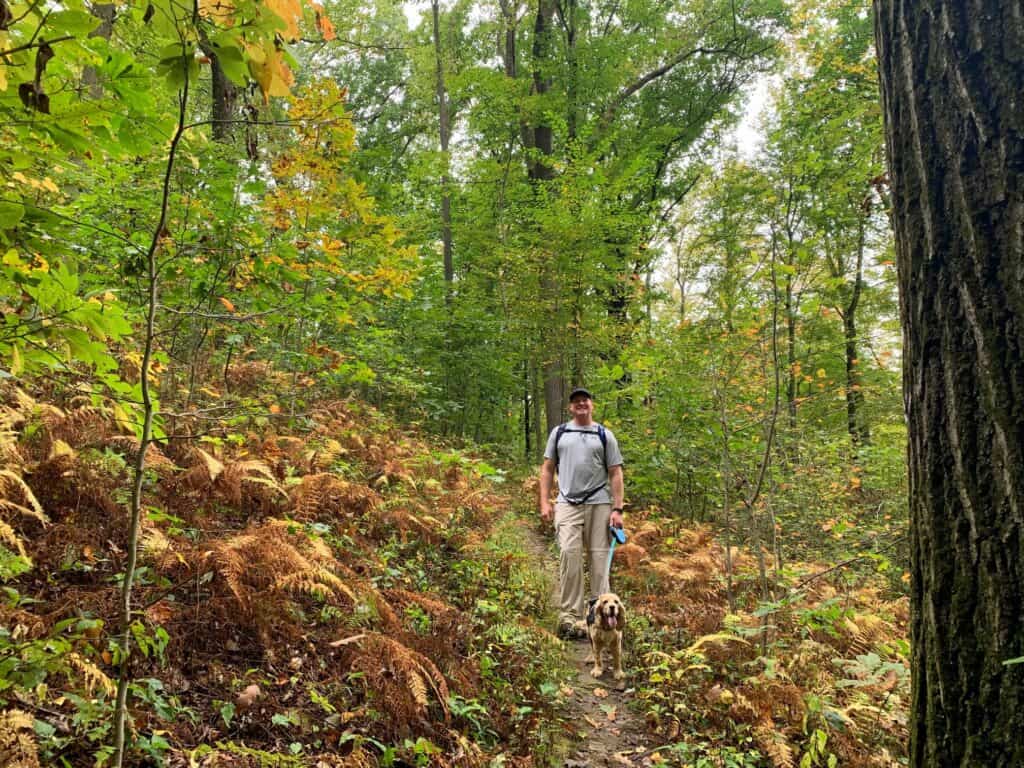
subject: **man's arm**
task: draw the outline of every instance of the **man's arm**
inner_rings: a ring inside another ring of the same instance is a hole
[[[622,465],[616,465],[608,468],[609,483],[613,501],[612,505],[613,509],[609,522],[612,527],[623,527],[623,517],[622,510],[624,503],[624,480],[623,476]]]
[[[551,459],[545,458],[540,471],[539,486],[539,508],[542,519],[550,522],[553,518],[553,507],[550,500],[550,496],[555,472],[554,463]]]

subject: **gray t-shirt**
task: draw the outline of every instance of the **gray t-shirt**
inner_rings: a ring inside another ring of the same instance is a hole
[[[558,427],[551,431],[544,454],[545,458],[555,461],[558,466],[559,501],[565,501],[566,497],[579,498],[588,491],[604,483],[605,486],[588,498],[586,503],[609,503],[613,500],[607,484],[608,476],[605,460],[607,454],[607,467],[621,465],[623,461],[617,441],[612,432],[606,428],[606,455],[603,449],[596,422],[583,428],[574,423],[570,421],[558,444],[558,457],[555,456],[555,445]]]

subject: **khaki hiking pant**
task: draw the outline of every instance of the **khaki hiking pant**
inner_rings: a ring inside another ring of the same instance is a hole
[[[610,546],[608,530],[611,511],[611,503],[572,505],[560,500],[555,506],[554,525],[560,554],[559,569],[559,625],[585,618],[586,610],[584,595],[584,548],[588,557],[590,577],[590,597],[595,598],[604,593],[610,591],[607,559]]]

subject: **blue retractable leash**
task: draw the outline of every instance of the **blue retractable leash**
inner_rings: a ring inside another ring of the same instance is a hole
[[[623,528],[617,528],[609,525],[609,532],[611,540],[607,564],[607,577],[610,584],[610,572],[615,549],[617,545],[626,543],[627,537]],[[595,621],[595,606],[598,598],[589,598],[587,602],[587,624],[592,625]]]
[[[609,532],[611,537],[611,541],[607,566],[608,578],[610,582],[610,572],[615,549],[618,544],[625,544],[627,540],[626,534],[623,528],[619,527],[609,526]]]

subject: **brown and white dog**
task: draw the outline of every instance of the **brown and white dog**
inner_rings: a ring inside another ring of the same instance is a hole
[[[621,680],[625,676],[621,666],[623,630],[625,618],[622,602],[616,594],[608,592],[599,596],[591,607],[587,617],[588,633],[591,642],[592,658],[588,659],[594,665],[590,672],[593,677],[599,677],[603,674],[602,655],[606,649],[610,652],[614,679]]]

